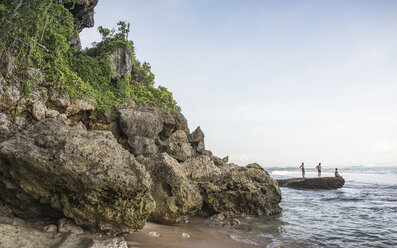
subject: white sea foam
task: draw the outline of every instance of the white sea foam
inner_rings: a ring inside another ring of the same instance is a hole
[[[158,237],[161,235],[156,232],[152,231],[148,233],[149,235],[154,237]]]
[[[236,241],[248,244],[257,245],[258,245],[257,243],[251,240],[250,240],[243,238],[237,236],[237,235],[232,234],[230,235],[231,239],[232,239]]]
[[[182,233],[181,236],[185,238],[190,238],[190,235],[187,233]]]
[[[376,174],[356,173],[346,173],[342,174],[341,172],[341,174],[345,179],[347,181],[359,183],[363,183],[370,184],[378,185],[393,186],[397,185],[397,175],[395,174]]]
[[[278,241],[275,241],[271,243],[266,246],[266,248],[280,248],[285,247],[282,243]]]

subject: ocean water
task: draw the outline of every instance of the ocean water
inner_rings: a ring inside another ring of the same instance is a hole
[[[274,216],[264,217],[250,217],[240,218],[241,225],[236,228],[230,228],[231,237],[240,241],[270,248],[283,247],[397,247],[397,166],[389,166],[387,167],[352,167],[338,168],[339,172],[345,179],[345,185],[342,189],[334,190],[301,190],[282,188],[282,201],[280,205],[283,209],[282,213]],[[276,179],[300,177],[301,173],[299,168],[267,168],[268,172]],[[314,168],[306,168],[306,177],[313,177],[318,176]],[[333,176],[334,168],[323,168],[322,176]]]

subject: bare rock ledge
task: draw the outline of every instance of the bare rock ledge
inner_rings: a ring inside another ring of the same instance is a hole
[[[320,177],[318,178],[302,178],[282,179],[278,179],[277,181],[280,187],[285,187],[303,189],[336,189],[341,188],[344,186],[345,180],[341,177]]]

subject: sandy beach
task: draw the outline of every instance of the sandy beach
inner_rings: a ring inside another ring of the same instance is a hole
[[[225,232],[216,229],[216,227],[206,226],[205,223],[200,223],[196,220],[188,224],[164,225],[152,223],[148,222],[143,229],[139,232],[124,236],[130,248],[185,248],[183,247],[196,248],[202,247],[211,248],[237,248],[260,247],[260,246],[234,240]],[[188,234],[190,237],[184,237],[183,234]],[[158,234],[160,236],[154,236],[154,233]]]

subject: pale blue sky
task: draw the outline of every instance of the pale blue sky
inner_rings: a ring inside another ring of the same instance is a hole
[[[130,38],[134,41],[139,59],[150,62],[157,82],[172,91],[189,122],[191,130],[200,125],[206,135],[206,147],[220,157],[230,155],[231,161],[243,165],[253,161],[265,166],[294,166],[303,161],[310,166],[320,162],[327,166],[393,164],[397,165],[397,1],[304,0],[300,1],[208,0],[148,0],[142,1],[128,0],[99,0],[95,15],[96,27],[84,30],[81,36],[84,47],[99,39],[96,29],[98,25],[113,27],[120,19],[132,23]]]

